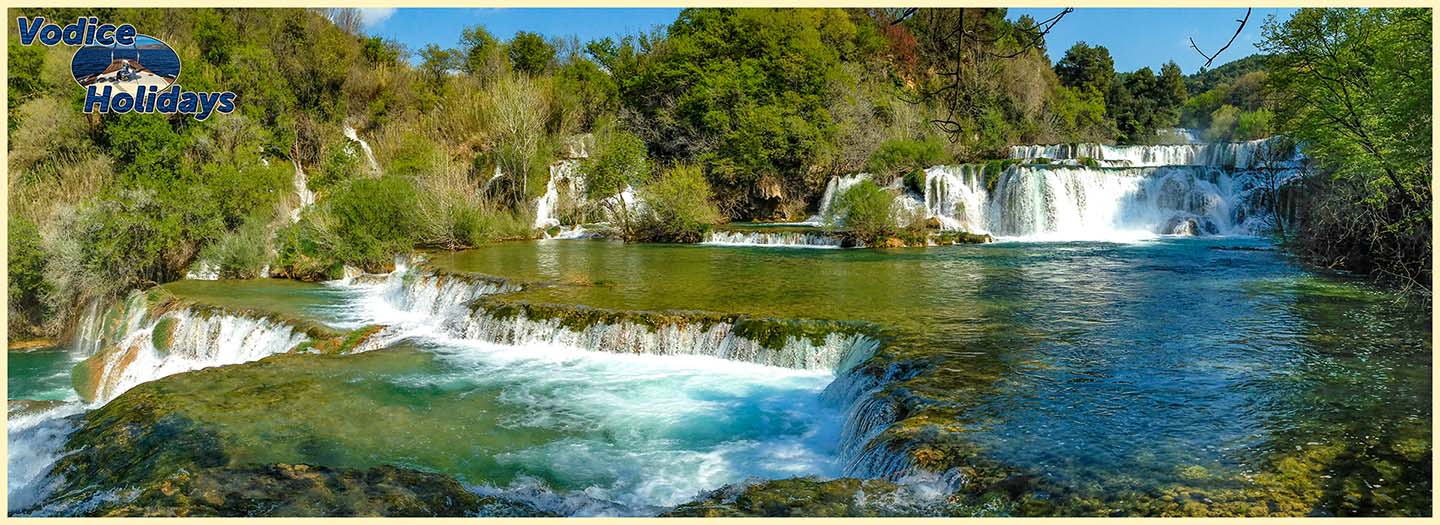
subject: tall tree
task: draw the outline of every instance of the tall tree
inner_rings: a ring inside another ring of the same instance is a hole
[[[1301,242],[1328,263],[1382,273],[1428,289],[1431,253],[1432,101],[1431,9],[1303,9],[1283,23],[1271,18],[1265,25],[1262,49],[1273,54],[1269,83],[1278,100],[1277,118],[1329,177],[1317,181],[1321,186],[1308,221],[1302,222]],[[1352,194],[1332,209],[1326,196]]]
[[[512,39],[509,44],[509,59],[515,71],[524,73],[533,76],[540,74],[548,70],[555,58],[555,48],[545,40],[543,36],[535,33],[520,31]]]

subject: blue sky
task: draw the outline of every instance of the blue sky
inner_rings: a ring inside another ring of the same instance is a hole
[[[1196,71],[1205,60],[1189,47],[1188,37],[1193,36],[1202,49],[1212,52],[1224,44],[1234,32],[1235,20],[1243,16],[1244,8],[1176,9],[1117,9],[1079,8],[1060,22],[1046,40],[1052,61],[1058,60],[1073,43],[1080,41],[1107,46],[1115,60],[1117,71],[1131,71],[1147,65],[1157,70],[1167,60],[1175,60],[1186,74]],[[675,19],[680,9],[577,9],[555,8],[475,9],[469,8],[435,9],[402,8],[398,9],[365,9],[366,31],[371,34],[397,39],[413,51],[432,43],[447,47],[456,46],[462,27],[481,24],[500,39],[508,39],[521,29],[549,36],[578,36],[581,41],[640,32],[657,25],[667,25]],[[1260,40],[1260,28],[1267,16],[1274,14],[1284,20],[1295,9],[1257,8],[1245,30],[1232,46],[1216,61],[1215,66],[1255,53],[1254,44]],[[1055,8],[1010,9],[1012,19],[1026,13],[1037,19],[1046,19],[1059,11]]]

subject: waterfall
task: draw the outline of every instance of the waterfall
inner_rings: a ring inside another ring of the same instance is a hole
[[[209,261],[197,260],[192,265],[187,271],[185,275],[185,279],[196,280],[218,280],[220,277],[219,267]]]
[[[360,146],[367,161],[367,165],[372,172],[376,174],[380,174],[381,170],[374,156],[370,145],[359,136],[357,130],[347,124],[343,129],[344,135],[350,140],[356,142]]]
[[[306,208],[314,204],[316,198],[315,193],[308,188],[308,179],[298,160],[293,160],[295,171],[293,182],[295,193],[298,199],[298,204],[290,213],[291,223],[298,222],[302,211]]]
[[[1162,165],[1120,168],[1062,164],[1013,164],[1001,170],[998,165],[939,166],[926,169],[922,195],[896,188],[896,210],[919,210],[943,229],[1035,240],[1132,240],[1164,235],[1251,235],[1267,231],[1271,222],[1267,206],[1268,189],[1298,179],[1300,158],[1290,146],[1268,140],[1228,144],[1109,147],[1094,145],[1016,146],[1017,155],[1045,154],[1102,153],[1129,163]],[[831,179],[818,218],[831,213],[835,194],[869,176],[860,174]]]
[[[987,209],[987,197],[983,165],[962,165],[960,166],[938,166],[926,170],[924,206],[927,216],[939,219],[943,229],[976,232],[987,232],[985,220]]]
[[[706,233],[705,238],[702,244],[726,246],[752,246],[834,249],[843,247],[843,240],[837,236],[819,232],[783,231],[747,231],[713,230]]]
[[[202,368],[247,362],[291,350],[308,338],[304,332],[288,324],[266,318],[194,310],[189,307],[169,309],[155,315],[147,314],[142,305],[139,323],[135,321],[136,314],[127,313],[125,333],[78,365],[75,372],[75,385],[82,398],[92,402],[103,403],[144,382],[183,372]],[[134,292],[130,302],[142,292]]]
[[[838,176],[831,179],[827,184],[823,194],[817,214],[806,221],[806,223],[818,225],[825,224],[827,212],[833,209],[835,198],[846,190],[858,183],[871,178],[871,174],[863,173],[850,175]]]
[[[399,267],[378,284],[358,285],[366,289],[365,309],[369,318],[386,319],[388,324],[416,335],[467,339],[507,345],[548,345],[603,352],[657,355],[701,355],[772,366],[814,370],[843,370],[854,366],[879,347],[879,340],[855,325],[829,321],[759,319],[688,312],[631,312],[594,309],[582,306],[487,303],[482,298],[521,290],[525,286],[499,278],[449,274]]]
[[[1126,167],[1189,166],[1207,166],[1240,169],[1294,167],[1294,161],[1300,156],[1295,146],[1281,136],[1243,142],[1225,143],[1202,143],[1116,146],[1086,143],[1072,144],[1011,146],[1009,158],[1025,160],[1047,159],[1053,161],[1077,161],[1083,158],[1091,159],[1107,166]]]
[[[562,203],[561,196],[562,191],[568,195],[572,204],[581,202],[584,195],[584,179],[578,172],[579,161],[573,160],[562,160],[551,165],[545,193],[539,198],[535,205],[536,220],[533,226],[539,230],[561,225],[561,221],[557,216]]]
[[[454,325],[460,337],[510,345],[549,345],[615,353],[654,355],[700,355],[777,367],[813,370],[835,370],[853,366],[878,347],[878,340],[863,334],[838,331],[829,332],[821,340],[799,335],[786,336],[778,345],[771,346],[745,335],[743,323],[806,323],[802,321],[762,321],[754,320],[714,321],[708,318],[689,322],[683,320],[655,325],[627,320],[608,320],[577,326],[563,318],[532,318],[529,314],[499,315],[482,310]]]

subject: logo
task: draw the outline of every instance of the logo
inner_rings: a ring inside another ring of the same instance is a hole
[[[225,114],[234,110],[236,94],[232,92],[187,92],[177,83],[182,69],[178,54],[166,43],[156,38],[138,33],[133,25],[102,23],[97,17],[79,18],[75,23],[62,27],[52,22],[47,24],[43,17],[19,17],[20,44],[28,46],[38,41],[44,46],[66,45],[79,47],[71,59],[71,71],[76,82],[86,90],[83,111],[87,113],[133,113],[189,114],[198,120],[204,120],[215,112]]]

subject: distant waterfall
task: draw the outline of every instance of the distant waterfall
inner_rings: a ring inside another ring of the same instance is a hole
[[[1113,147],[1093,144],[1070,144],[1013,147],[1012,156],[1018,159],[1055,159],[1102,158],[1111,165],[1048,162],[1002,165],[994,163],[931,167],[925,171],[922,192],[890,185],[898,195],[896,208],[918,209],[944,229],[1039,240],[1126,240],[1163,235],[1257,234],[1271,227],[1267,190],[1295,180],[1302,157],[1288,142],[1269,139],[1239,143]],[[871,176],[863,174],[832,178],[826,188],[816,222],[832,211],[836,194]]]
[[[579,160],[562,160],[551,165],[545,193],[538,199],[535,205],[535,220],[534,227],[538,229],[545,229],[561,225],[561,220],[558,216],[563,203],[562,194],[569,197],[571,203],[578,203],[583,196],[585,187],[583,176],[578,172]]]
[[[291,210],[290,214],[291,222],[298,222],[301,214],[304,209],[314,204],[316,199],[316,194],[308,188],[308,179],[298,160],[293,160],[295,171],[293,178],[294,191],[298,201],[296,207]]]
[[[835,198],[846,190],[862,181],[871,179],[871,174],[861,173],[850,175],[838,176],[833,178],[828,182],[821,199],[819,213],[805,222],[818,225],[825,222],[827,212],[833,209]]]
[[[367,161],[367,165],[373,173],[380,174],[381,170],[374,156],[372,149],[368,143],[358,136],[357,130],[346,124],[343,129],[344,135],[350,140],[356,142],[360,146]]]
[[[761,230],[751,231],[713,230],[706,234],[702,244],[725,246],[750,246],[812,248],[833,249],[843,247],[844,242],[840,237],[822,232],[779,231],[765,231]]]
[[[1274,137],[1236,143],[1206,143],[1112,146],[1092,143],[1014,146],[1010,147],[1010,158],[1028,160],[1046,159],[1052,161],[1076,161],[1090,159],[1105,166],[1122,167],[1202,166],[1242,169],[1290,167],[1298,155],[1293,144],[1286,140]]]

